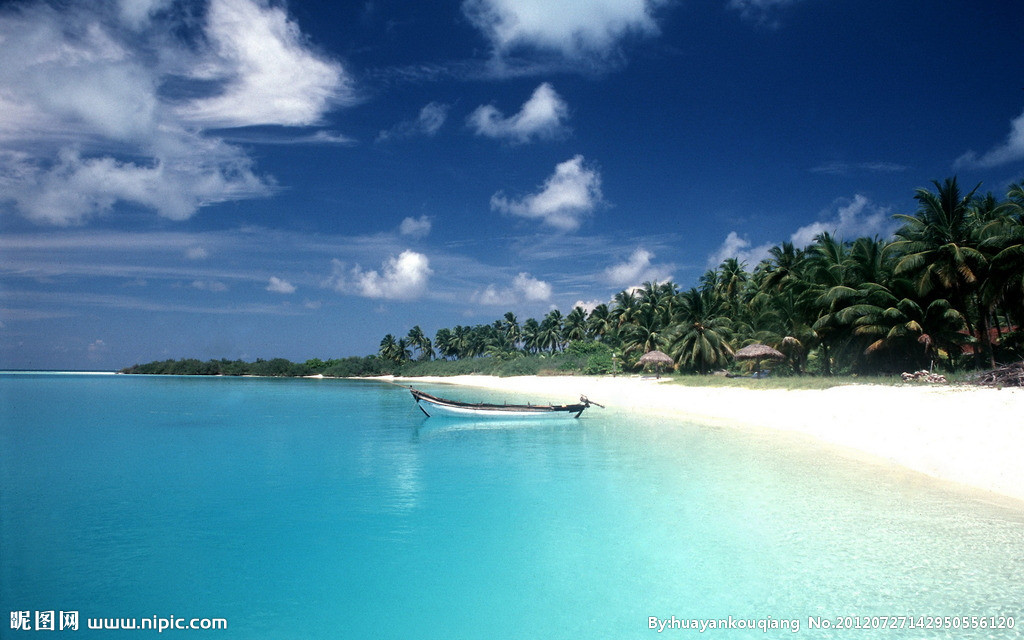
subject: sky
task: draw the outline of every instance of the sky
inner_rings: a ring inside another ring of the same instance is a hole
[[[0,369],[112,369],[165,358],[331,358],[375,353],[383,335],[491,322],[511,310],[521,319],[608,302],[616,292],[650,281],[672,280],[685,289],[728,256],[753,266],[781,241],[805,245],[823,230],[848,239],[893,233],[895,213],[914,213],[914,191],[950,177],[1000,196],[1024,175],[1024,15],[1018,0],[289,0],[10,0],[0,3]]]

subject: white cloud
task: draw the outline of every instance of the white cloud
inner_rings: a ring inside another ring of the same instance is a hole
[[[739,236],[735,231],[731,231],[716,252],[710,255],[706,267],[711,268],[716,268],[725,260],[729,258],[737,258],[741,263],[745,262],[751,268],[769,256],[769,251],[773,246],[770,242],[752,248],[750,241]]]
[[[274,189],[273,179],[257,175],[245,150],[203,130],[205,126],[227,127],[256,124],[296,125],[318,122],[327,109],[352,99],[351,84],[341,65],[312,53],[298,28],[280,8],[269,7],[260,0],[210,0],[206,24],[195,24],[181,12],[169,11],[171,0],[123,0],[113,3],[22,3],[20,7],[0,9],[0,183],[0,207],[10,206],[39,224],[77,225],[114,210],[119,203],[150,209],[169,219],[182,220],[208,204],[269,195]],[[189,37],[171,38],[167,33],[184,33]]]
[[[578,307],[583,309],[588,315],[593,312],[596,308],[602,304],[607,304],[606,301],[597,300],[585,301],[581,300],[577,300],[572,307],[574,309]]]
[[[408,138],[419,135],[430,137],[436,135],[446,121],[449,108],[449,105],[435,102],[431,102],[422,108],[415,120],[401,122],[390,129],[380,132],[377,139],[378,142],[394,139]]]
[[[513,290],[522,294],[526,301],[535,302],[541,302],[550,300],[552,293],[552,289],[549,283],[540,280],[533,277],[527,273],[523,272],[518,274],[513,280]]]
[[[342,293],[354,293],[365,297],[374,298],[407,300],[416,298],[423,294],[429,279],[433,272],[430,268],[428,258],[424,255],[410,250],[406,250],[396,257],[390,257],[383,263],[380,271],[363,269],[359,264],[349,269],[340,261],[334,259],[332,276],[328,279],[327,284]]]
[[[24,162],[15,168],[22,178],[7,184],[8,196],[25,216],[37,222],[58,225],[81,224],[94,216],[108,213],[118,201],[146,207],[169,219],[182,220],[190,218],[202,205],[269,194],[271,188],[251,171],[251,162],[236,149],[213,141],[196,139],[195,155],[169,156],[149,166],[120,161],[109,156],[84,158],[71,148],[58,151],[55,165],[44,169],[41,163]],[[210,154],[202,158],[198,151],[205,147]]]
[[[491,105],[480,106],[470,114],[467,121],[477,134],[493,138],[503,138],[514,142],[523,143],[529,142],[532,138],[554,138],[566,132],[564,121],[568,118],[568,107],[549,83],[543,83],[537,87],[528,101],[524,103],[518,113],[507,118],[496,108]]]
[[[862,236],[888,236],[894,227],[888,209],[872,204],[867,197],[857,193],[853,199],[840,205],[835,213],[828,212],[826,219],[799,228],[791,237],[791,241],[797,248],[802,248],[812,243],[817,235],[827,232],[840,240],[852,240]]]
[[[404,236],[415,238],[421,238],[429,235],[432,228],[432,223],[430,217],[423,215],[418,218],[407,217],[403,219],[399,227],[399,233]]]
[[[288,281],[271,275],[266,290],[270,292],[284,294],[291,294],[296,291],[296,287]]]
[[[1010,122],[1010,131],[1005,142],[994,147],[979,157],[974,151],[969,151],[956,160],[956,166],[969,166],[992,167],[1024,159],[1024,112]]]
[[[223,89],[219,94],[194,100],[179,110],[186,119],[209,126],[228,127],[270,124],[298,126],[316,124],[332,104],[354,101],[350,80],[340,64],[317,55],[307,47],[297,24],[290,20],[283,9],[252,0],[211,0],[206,17],[205,33],[213,48],[204,65],[193,70],[193,78],[221,83]]]
[[[473,296],[473,300],[479,304],[491,306],[515,304],[520,301],[533,302],[548,302],[552,296],[552,288],[550,284],[544,281],[540,280],[525,272],[521,272],[514,277],[510,287],[500,289],[494,285],[489,285],[482,291]]]
[[[664,3],[659,0],[589,0],[583,4],[576,0],[464,0],[462,7],[464,13],[489,41],[496,57],[503,57],[519,49],[534,49],[558,54],[568,59],[576,60],[588,57],[605,57],[613,53],[622,39],[632,34],[648,36],[658,32],[653,16],[654,7]]]
[[[190,260],[203,260],[209,257],[209,251],[203,247],[195,246],[197,247],[189,247],[185,253],[185,257]]]
[[[653,265],[651,261],[656,255],[644,248],[637,248],[625,262],[617,263],[605,269],[604,279],[613,286],[620,287],[635,286],[647,281],[656,282],[666,281],[671,278],[671,267]]]
[[[601,179],[597,170],[584,167],[584,156],[578,155],[573,158],[557,165],[554,174],[547,179],[539,192],[526,196],[519,200],[509,200],[500,192],[491,197],[491,209],[530,219],[539,219],[545,224],[563,231],[571,231],[579,228],[583,217],[591,212],[602,202]]]

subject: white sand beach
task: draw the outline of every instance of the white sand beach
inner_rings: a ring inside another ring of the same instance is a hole
[[[458,376],[399,379],[404,383],[430,382],[530,394],[535,402],[569,403],[584,395],[613,409],[667,415],[696,422],[743,428],[760,428],[799,433],[842,448],[849,454],[868,454],[875,462],[890,463],[937,478],[1024,501],[1024,389],[997,389],[954,387],[851,385],[822,390],[753,390],[730,387],[689,387],[651,379],[623,377],[525,377]]]

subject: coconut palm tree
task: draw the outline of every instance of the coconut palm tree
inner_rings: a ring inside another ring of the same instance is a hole
[[[447,328],[443,328],[436,331],[434,342],[438,353],[444,358],[456,358],[458,354],[454,342],[454,337],[452,331]]]
[[[709,291],[699,291],[694,287],[680,295],[680,308],[677,322],[665,337],[668,353],[681,365],[695,369],[703,374],[714,368],[726,366],[733,351],[729,341],[731,335],[729,319],[723,313],[724,306],[722,300]]]
[[[614,325],[609,308],[607,304],[599,304],[590,312],[587,322],[587,329],[588,335],[599,341],[605,341],[608,336],[614,332]]]
[[[389,333],[384,336],[380,343],[379,347],[378,356],[384,360],[395,361],[400,361],[398,356],[399,346],[395,336]]]
[[[564,345],[563,332],[563,316],[558,309],[553,309],[547,314],[541,322],[539,336],[540,348],[554,353],[562,349]]]
[[[541,349],[541,327],[537,320],[533,318],[529,318],[523,323],[522,330],[522,338],[524,349],[530,353],[538,353]]]
[[[936,192],[918,188],[915,197],[919,206],[914,215],[896,214],[904,225],[895,233],[898,239],[889,246],[900,255],[895,267],[895,274],[913,278],[919,297],[936,296],[946,298],[965,319],[969,331],[976,332],[983,351],[987,352],[994,367],[988,333],[988,312],[978,295],[990,265],[988,258],[979,248],[980,240],[979,228],[972,213],[972,200],[980,184],[963,196],[955,176],[942,182],[933,181]],[[981,310],[975,319],[970,316],[970,302],[978,304]]]
[[[577,306],[565,317],[563,332],[563,337],[566,342],[582,340],[587,337],[587,315],[585,310],[581,307]]]
[[[418,359],[422,361],[428,361],[434,358],[435,353],[430,339],[423,331],[419,325],[416,325],[408,332],[407,339],[410,345],[419,351],[419,355]]]
[[[516,349],[522,339],[522,331],[517,318],[515,314],[511,311],[505,313],[501,322],[502,330],[506,343],[510,349]]]
[[[841,310],[839,317],[851,325],[854,335],[864,338],[864,355],[876,358],[885,358],[889,369],[899,369],[927,367],[931,371],[940,352],[944,351],[951,357],[961,351],[963,346],[972,339],[962,331],[966,325],[963,315],[944,298],[923,299],[917,296],[913,281],[896,278],[889,287],[877,284],[863,285],[864,301]]]

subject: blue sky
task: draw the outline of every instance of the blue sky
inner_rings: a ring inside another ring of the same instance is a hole
[[[754,265],[774,243],[808,243],[820,230],[846,237],[892,233],[892,214],[914,211],[913,190],[953,175],[1000,195],[1024,173],[1024,12],[1011,0],[503,0],[423,1],[112,0],[72,2],[17,1],[0,3],[0,368],[110,369],[163,358],[323,358],[374,353],[383,334],[489,322],[512,310],[522,319],[604,302],[624,288],[667,278],[692,287],[704,270],[733,255]]]

